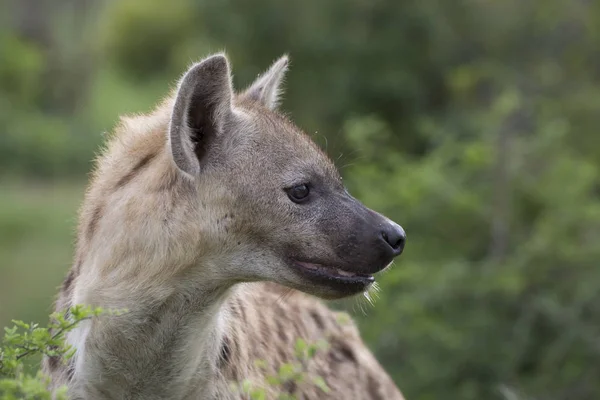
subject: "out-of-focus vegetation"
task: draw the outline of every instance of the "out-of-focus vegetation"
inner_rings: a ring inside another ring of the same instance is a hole
[[[35,400],[67,400],[67,386],[58,387],[53,396],[48,389],[50,379],[37,368],[35,374],[29,373],[33,363],[39,364],[43,356],[62,358],[65,362],[73,356],[75,352],[73,348],[65,342],[65,335],[83,321],[106,314],[104,309],[78,305],[63,311],[54,313],[50,317],[51,322],[45,327],[35,323],[28,323],[18,320],[13,320],[13,326],[5,328],[3,337],[0,343],[0,400],[16,400],[20,399]],[[121,312],[109,312],[108,314],[120,314]]]
[[[301,338],[297,338],[294,349],[294,362],[283,363],[277,366],[269,365],[266,361],[259,359],[255,360],[255,365],[262,371],[263,379],[258,382],[246,379],[241,382],[230,382],[230,389],[232,393],[254,400],[265,400],[270,397],[279,400],[297,400],[302,398],[301,393],[310,388],[315,388],[324,393],[329,393],[330,389],[323,377],[310,373],[309,366],[317,352],[325,350],[329,347],[329,343],[325,338],[310,344]]]
[[[14,0],[0,4],[0,277],[0,326],[8,325],[10,318],[41,320],[51,309],[51,297],[69,265],[76,211],[94,152],[121,113],[145,111],[165,94],[188,64],[213,51],[226,49],[233,61],[236,85],[240,88],[282,53],[289,52],[292,61],[283,108],[322,144],[342,169],[348,187],[360,200],[400,222],[408,232],[408,248],[392,269],[380,278],[381,292],[375,307],[365,307],[367,316],[357,313],[364,337],[409,399],[475,400],[485,398],[594,399],[600,396],[600,134],[600,3],[581,0],[459,0],[451,2],[438,0],[225,1],[61,0]]]
[[[47,327],[34,323],[28,323],[18,320],[12,320],[13,326],[4,328],[4,335],[0,343],[0,400],[67,400],[67,386],[59,386],[51,393],[49,388],[51,380],[38,367],[43,357],[56,357],[67,363],[75,354],[75,349],[66,343],[65,338],[67,334],[84,321],[96,318],[127,314],[127,310],[107,310],[80,305],[76,305],[64,311],[52,313]],[[329,344],[325,338],[313,343],[309,343],[299,337],[294,344],[294,361],[277,366],[269,365],[263,360],[256,359],[254,364],[264,372],[263,381],[256,382],[246,378],[241,382],[230,381],[231,394],[236,394],[245,399],[262,400],[273,398],[280,400],[297,400],[298,392],[308,387],[314,387],[325,393],[331,391],[323,377],[310,373],[308,368],[317,352],[327,349]],[[37,372],[31,374],[32,369]]]

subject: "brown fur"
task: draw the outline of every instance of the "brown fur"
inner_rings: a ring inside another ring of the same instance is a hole
[[[227,361],[220,364],[225,380],[239,381],[244,378],[249,378],[254,382],[263,382],[264,371],[251,365],[256,359],[266,359],[271,367],[270,373],[274,373],[281,364],[295,360],[294,349],[297,337],[312,342],[326,338],[330,346],[325,350],[318,352],[313,362],[309,363],[309,374],[324,377],[331,389],[331,394],[327,395],[309,383],[300,387],[304,399],[400,399],[400,395],[391,380],[373,357],[362,341],[358,331],[347,315],[331,311],[315,299],[295,290],[291,291],[271,283],[257,283],[249,285],[248,289],[251,294],[236,302],[235,297],[227,304],[232,310],[232,328],[227,335],[228,351]],[[249,372],[244,376],[239,374],[241,364],[247,367]],[[244,310],[244,314],[233,311],[237,307]]]
[[[341,323],[338,314],[325,307],[319,300],[295,289],[327,298],[345,297],[347,293],[305,280],[292,272],[286,262],[288,254],[309,253],[343,266],[346,261],[334,253],[339,240],[355,260],[371,256],[372,246],[346,240],[356,221],[351,209],[361,213],[360,224],[374,217],[379,225],[388,220],[350,200],[344,200],[351,208],[338,208],[343,187],[335,167],[309,137],[272,109],[277,102],[276,94],[285,66],[281,61],[244,93],[228,99],[222,90],[230,85],[229,78],[206,78],[229,69],[219,58],[209,59],[188,72],[198,74],[197,82],[211,82],[198,93],[208,96],[198,124],[212,128],[186,131],[195,141],[205,141],[202,153],[188,151],[190,142],[175,143],[179,129],[186,129],[188,122],[175,119],[180,107],[187,107],[184,85],[150,114],[123,119],[98,162],[80,213],[75,263],[64,282],[56,306],[59,311],[78,303],[129,310],[128,314],[87,321],[70,334],[67,339],[78,351],[68,365],[52,357],[44,360],[44,370],[53,378],[53,386],[67,384],[73,399],[121,399],[234,398],[228,383],[248,379],[259,383],[265,373],[254,364],[257,359],[265,360],[272,370],[292,360],[296,338],[312,341],[327,338],[331,347],[318,353],[309,366],[310,373],[323,377],[332,391],[327,395],[311,384],[288,385],[285,390],[302,393],[302,399],[403,399],[400,393],[362,341],[353,322]],[[316,211],[290,203],[280,187],[307,170],[335,194]],[[330,214],[339,210],[341,217],[333,220]]]

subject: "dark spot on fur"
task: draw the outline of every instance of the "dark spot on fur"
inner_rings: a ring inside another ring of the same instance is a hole
[[[285,330],[285,328],[281,322],[282,321],[276,320],[277,332],[280,339],[281,340],[285,342],[287,342],[287,336]]]
[[[318,329],[323,330],[325,326],[324,321],[322,317],[317,311],[311,309],[310,314],[318,328]]]
[[[380,386],[378,383],[370,373],[368,376],[367,383],[367,387],[370,395],[373,400],[384,400],[385,398],[381,395]]]
[[[121,188],[131,181],[135,176],[141,170],[148,165],[151,160],[155,157],[155,154],[149,154],[144,157],[125,175],[116,183],[115,189]]]
[[[342,355],[349,360],[355,363],[357,362],[356,358],[352,350],[347,344],[343,343],[339,346],[339,349]]]
[[[222,341],[221,346],[218,365],[218,368],[223,368],[230,362],[231,358],[231,347],[229,337],[225,336]]]
[[[56,370],[59,366],[60,362],[60,358],[57,356],[51,356],[47,358],[47,363],[48,369],[52,370]]]
[[[297,389],[297,383],[294,381],[288,380],[290,381],[285,382],[282,386],[283,391],[289,393],[289,394],[293,394]]]
[[[75,274],[73,270],[71,270],[68,274],[66,278],[63,282],[62,289],[65,292],[69,292],[71,288],[73,281],[75,277]]]
[[[283,347],[279,346],[277,350],[281,361],[284,362],[287,360],[287,356],[283,348]]]
[[[80,257],[78,257],[78,259],[74,267],[74,273],[78,275],[79,274],[81,269],[82,261]]]
[[[261,339],[263,343],[267,346],[269,346],[271,342],[271,331],[268,326],[266,322],[262,321],[261,321],[260,325]]]
[[[86,233],[86,237],[89,241],[93,236],[97,228],[98,223],[102,215],[102,206],[97,206],[94,210],[91,217]]]
[[[331,344],[330,350],[328,354],[331,359],[334,363],[338,363],[350,361],[350,362],[357,363],[356,357],[354,353],[347,343],[340,342],[336,341]]]
[[[69,362],[67,370],[67,376],[69,381],[71,381],[73,379],[74,371],[74,366],[73,362]]]
[[[236,328],[233,328],[225,337],[224,335],[219,351],[219,355],[217,363],[217,368],[221,370],[220,372],[227,376],[235,381],[241,380],[239,372],[239,366],[235,364],[236,357],[239,357],[239,351],[238,334]]]
[[[232,302],[230,306],[230,310],[234,317],[238,319],[241,319],[239,310],[238,309],[236,303],[234,303]]]

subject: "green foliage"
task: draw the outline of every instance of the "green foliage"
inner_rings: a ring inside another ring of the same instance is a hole
[[[140,0],[117,2],[113,7],[109,7],[104,20],[106,24],[100,27],[103,39],[102,52],[123,70],[129,78],[139,82],[154,75],[169,73],[175,77],[182,73],[181,69],[185,64],[178,63],[177,57],[179,49],[186,44],[186,39],[194,25],[193,14],[188,3],[184,1],[175,1],[170,3],[168,7],[149,7],[146,1]]]
[[[40,81],[43,70],[43,56],[40,48],[35,44],[4,32],[0,32],[0,59],[5,60],[0,67],[0,91],[9,96],[20,105],[28,104],[36,99],[40,86]],[[6,102],[2,106],[7,107],[12,106]]]
[[[41,400],[67,400],[67,387],[59,387],[53,395],[47,390],[51,380],[39,370],[33,374],[28,371],[27,359],[32,358],[39,362],[40,356],[58,357],[65,362],[72,358],[75,350],[65,342],[65,335],[83,321],[103,315],[119,315],[126,311],[106,311],[101,308],[78,305],[70,308],[62,313],[54,313],[50,315],[50,322],[47,327],[42,327],[35,323],[27,323],[13,319],[13,327],[6,328],[0,351],[0,400],[16,400],[20,399]],[[314,385],[326,394],[330,390],[323,378],[309,373],[309,364],[319,350],[327,350],[328,344],[326,340],[320,340],[314,343],[308,343],[300,338],[296,340],[294,362],[282,364],[273,375],[269,373],[269,366],[262,360],[256,360],[255,365],[264,373],[264,383],[257,384],[248,379],[238,383],[232,383],[231,387],[235,392],[249,396],[253,400],[263,400],[267,398],[267,394],[275,392],[278,400],[293,400],[298,398],[297,393],[302,385]],[[290,393],[289,387],[295,387]]]
[[[590,339],[600,334],[594,315],[600,298],[595,287],[598,281],[600,206],[597,191],[600,174],[597,163],[569,145],[571,127],[565,116],[545,113],[557,100],[540,94],[535,107],[519,104],[524,94],[511,88],[492,99],[489,110],[473,110],[462,126],[455,127],[442,121],[426,120],[422,126],[438,143],[426,158],[410,158],[393,151],[374,151],[371,143],[383,140],[391,131],[383,122],[366,119],[352,122],[347,137],[363,155],[348,172],[347,183],[360,198],[404,224],[410,236],[407,251],[396,267],[381,280],[380,306],[372,309],[361,328],[367,339],[374,344],[377,354],[407,393],[416,393],[419,398],[448,398],[448,387],[460,398],[500,398],[512,392],[537,398],[564,391],[566,398],[593,398],[600,390],[597,381],[592,379],[600,370],[594,366],[600,355]],[[522,113],[528,113],[524,126],[514,125],[507,132],[506,123],[515,124]],[[462,132],[473,131],[472,123],[483,133],[466,136]],[[398,363],[399,353],[406,362]]]
[[[63,313],[55,313],[50,316],[51,321],[47,327],[42,327],[34,323],[29,324],[15,320],[13,328],[6,328],[0,352],[0,399],[5,400],[28,399],[49,400],[53,398],[47,388],[50,381],[39,371],[33,375],[28,373],[25,362],[27,358],[39,356],[58,357],[64,360],[71,359],[75,350],[65,343],[65,334],[73,329],[81,322],[106,313],[100,308],[95,308],[80,306],[73,306]],[[57,389],[55,399],[66,399],[66,387]]]
[[[233,392],[249,396],[253,400],[263,400],[272,394],[279,400],[297,400],[300,391],[308,385],[313,385],[324,393],[328,393],[330,389],[323,378],[310,373],[309,370],[309,364],[319,350],[326,350],[328,347],[328,343],[325,339],[312,343],[307,343],[303,338],[297,338],[295,345],[294,353],[295,359],[291,362],[281,364],[273,374],[269,365],[263,360],[255,360],[255,366],[261,370],[263,374],[263,382],[254,382],[250,379],[246,379],[240,383],[234,382],[230,385]]]

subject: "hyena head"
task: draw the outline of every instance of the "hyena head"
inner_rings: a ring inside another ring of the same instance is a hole
[[[231,283],[247,281],[268,280],[325,298],[340,298],[367,290],[374,281],[373,274],[383,270],[404,250],[405,233],[399,225],[366,207],[348,193],[337,170],[329,159],[307,135],[275,110],[280,84],[288,64],[287,56],[278,60],[244,92],[237,94],[233,92],[228,61],[224,55],[218,53],[192,66],[179,82],[170,121],[168,146],[174,165],[194,188],[195,195],[185,201],[192,202],[184,218],[197,224],[202,236],[204,263],[197,267],[201,278]]]

